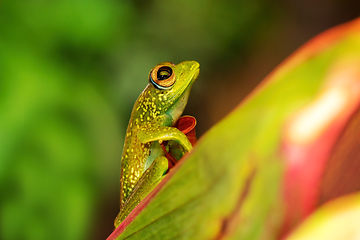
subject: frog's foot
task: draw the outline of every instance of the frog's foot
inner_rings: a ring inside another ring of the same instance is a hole
[[[163,150],[165,154],[165,157],[168,159],[169,163],[169,169],[171,169],[185,154],[186,153],[183,147],[178,142],[174,141],[162,141],[160,145]],[[195,145],[197,141],[195,129],[196,124],[196,120],[194,117],[186,115],[187,116],[183,116],[175,123],[175,128],[179,129],[182,133],[184,133],[192,145],[193,146]]]

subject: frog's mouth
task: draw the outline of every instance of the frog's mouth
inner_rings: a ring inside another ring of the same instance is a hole
[[[177,97],[177,96],[179,97],[184,94],[188,89],[188,93],[191,90],[192,86],[198,77],[200,72],[200,65],[198,62],[194,61],[189,61],[188,64],[191,63],[191,65],[188,70],[190,72],[192,72],[192,74],[191,74],[183,85],[171,99],[171,100]]]

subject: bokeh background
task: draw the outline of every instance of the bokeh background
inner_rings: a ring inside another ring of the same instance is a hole
[[[134,101],[147,84],[148,71],[159,62],[168,61],[176,63],[186,60],[197,60],[201,65],[201,74],[192,91],[189,103],[185,113],[195,116],[198,121],[197,132],[199,137],[233,109],[263,78],[285,58],[313,36],[333,26],[357,18],[360,13],[360,1],[311,0],[275,1],[257,0],[253,1],[157,0],[117,0],[31,0],[27,1],[0,1],[0,235],[0,239],[68,239],[105,239],[113,229],[113,221],[119,209],[119,185],[120,161],[125,130]]]

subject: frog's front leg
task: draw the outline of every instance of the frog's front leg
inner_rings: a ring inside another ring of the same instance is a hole
[[[155,126],[153,126],[146,125],[141,127],[139,132],[138,133],[138,139],[143,143],[155,141],[168,141],[170,140],[178,142],[179,144],[183,146],[184,150],[187,152],[191,150],[192,149],[192,145],[185,134],[175,127],[159,126],[153,127]]]
[[[168,169],[168,161],[165,156],[161,156],[156,158],[146,171],[143,174],[139,180],[136,184],[130,195],[124,204],[115,220],[114,226],[117,227],[129,214],[140,202],[143,199],[153,190],[164,177],[166,172]]]

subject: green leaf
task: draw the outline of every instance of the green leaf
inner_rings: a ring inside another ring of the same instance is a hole
[[[359,117],[355,118],[360,101],[360,19],[344,25],[334,28],[313,39],[282,64],[243,102],[228,116],[203,136],[190,154],[186,156],[170,172],[154,191],[142,201],[108,239],[275,239],[291,230],[320,205],[328,200],[345,193],[359,190],[360,186],[357,179],[351,178],[340,183],[348,187],[346,191],[337,184],[331,184],[331,179],[340,179],[347,167],[331,175],[327,172],[335,169],[341,158],[333,158],[342,142],[348,147],[340,148],[343,156],[352,151],[357,153],[354,138],[342,136],[351,127],[358,127]],[[350,167],[355,164],[351,157],[343,159]]]
[[[331,202],[322,207],[313,214],[298,228],[286,239],[290,240],[313,239],[321,240],[330,239],[334,240],[339,239],[357,239],[360,235],[359,223],[360,219],[360,194],[356,193],[348,196],[342,197]]]

